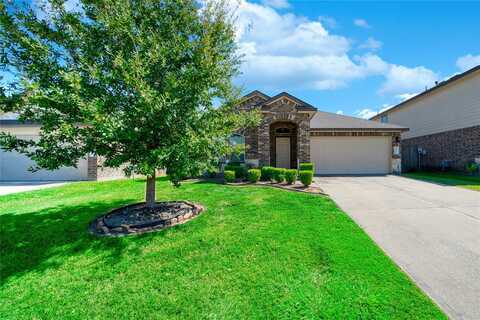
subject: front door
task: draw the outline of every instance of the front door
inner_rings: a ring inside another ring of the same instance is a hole
[[[290,137],[276,137],[276,167],[283,168],[290,168]]]

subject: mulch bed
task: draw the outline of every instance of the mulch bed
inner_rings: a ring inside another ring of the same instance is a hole
[[[224,184],[235,186],[246,186],[250,185],[274,187],[290,191],[303,192],[312,194],[328,196],[320,187],[317,183],[313,182],[310,186],[306,187],[298,181],[294,184],[290,185],[286,183],[278,183],[267,181],[260,181],[256,183],[245,181],[241,181],[230,183],[226,183],[223,179],[219,178],[204,178],[200,179],[191,179],[188,181],[206,181]]]
[[[96,236],[106,236],[115,237],[135,234],[139,234],[156,231],[187,222],[200,214],[204,209],[201,205],[185,201],[170,201],[166,202],[157,202],[154,208],[147,208],[144,203],[138,203],[115,209],[105,215],[94,220],[90,225],[89,231]]]
[[[323,195],[327,195],[317,184],[313,183],[310,186],[306,187],[302,184],[298,182],[294,184],[280,183],[261,181],[256,183],[246,182],[241,181],[243,182],[226,183],[227,185],[242,186],[248,185],[265,186],[274,187],[286,190],[299,192],[303,192],[312,194]]]

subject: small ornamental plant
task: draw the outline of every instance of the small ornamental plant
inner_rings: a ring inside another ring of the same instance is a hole
[[[225,166],[224,170],[227,171],[234,171],[235,173],[236,178],[242,179],[247,178],[247,169],[245,165],[241,164],[229,164]]]
[[[230,183],[235,182],[235,172],[233,171],[226,170],[228,171],[224,171],[224,178],[225,182]]]
[[[285,178],[287,183],[290,184],[294,184],[296,182],[297,178],[297,170],[295,169],[287,169],[285,172]]]
[[[308,171],[312,171],[313,173],[314,169],[314,164],[309,162],[307,163],[300,163],[299,167],[299,171],[303,171],[307,170]]]
[[[259,181],[261,176],[261,170],[257,169],[251,169],[249,170],[248,171],[248,180],[253,183],[255,183]]]
[[[310,186],[312,182],[313,178],[313,171],[307,170],[301,170],[303,171],[299,171],[299,178],[302,184],[306,187]]]
[[[280,173],[279,175],[278,173],[275,179],[275,180],[277,183],[281,183],[285,182],[285,175],[284,173]]]
[[[278,183],[284,182],[285,180],[285,170],[287,169],[281,168],[273,168],[273,180]]]
[[[469,163],[466,165],[466,169],[468,173],[472,175],[476,173],[478,170],[479,166],[478,164],[471,162],[473,163]]]
[[[265,166],[261,168],[261,180],[264,181],[269,181],[273,180],[273,176],[274,170],[276,168],[269,166]]]

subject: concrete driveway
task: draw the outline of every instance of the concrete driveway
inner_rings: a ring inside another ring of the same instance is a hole
[[[42,181],[34,182],[17,182],[13,181],[11,182],[0,182],[0,196],[19,192],[28,191],[58,186],[65,184],[65,182]]]
[[[394,261],[453,319],[480,319],[480,193],[456,187],[446,186],[395,176],[380,176],[378,177],[321,177],[315,178],[319,184],[345,212],[349,214]]]

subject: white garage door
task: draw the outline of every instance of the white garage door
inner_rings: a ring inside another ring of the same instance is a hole
[[[391,137],[382,137],[378,136],[366,137],[311,137],[311,159],[315,164],[315,168],[316,174],[386,174],[390,172],[391,144]]]
[[[47,170],[40,170],[33,173],[27,170],[30,166],[34,165],[34,162],[24,155],[14,152],[7,152],[0,150],[0,181],[55,181],[78,180],[87,180],[88,176],[88,163],[86,159],[80,160],[77,168],[69,167],[63,167],[58,170],[51,171]],[[24,139],[31,138],[35,138],[32,136],[18,136]]]

